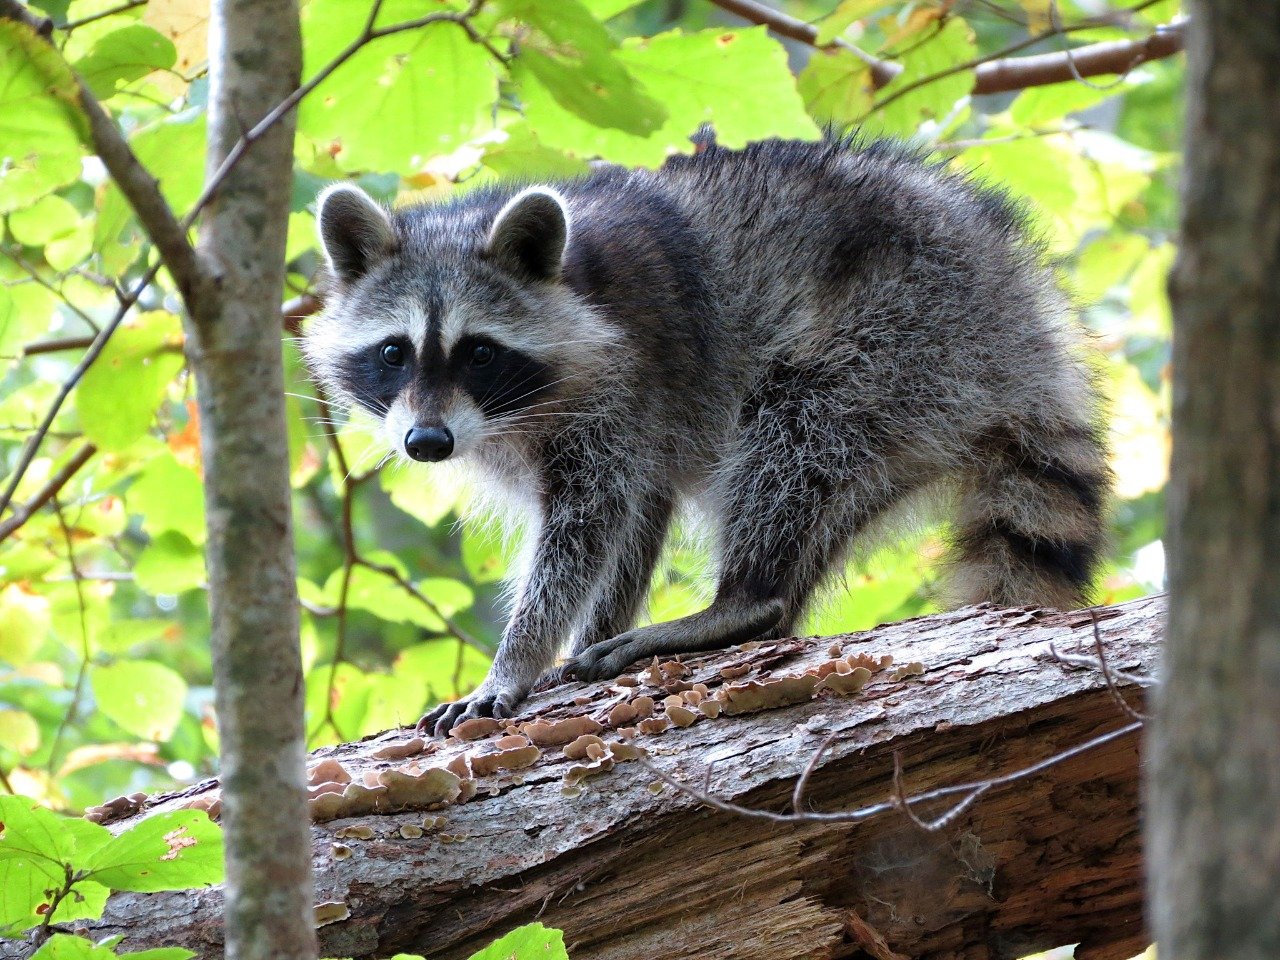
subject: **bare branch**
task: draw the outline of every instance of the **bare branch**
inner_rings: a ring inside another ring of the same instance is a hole
[[[79,362],[63,383],[44,417],[24,446],[9,481],[0,497],[0,514],[9,507],[16,490],[34,459],[39,448],[66,400],[87,370],[102,352],[108,341],[147,286],[151,283],[162,265],[158,259],[147,270],[130,293],[126,294],[113,318],[101,329]],[[0,0],[1,4],[11,0]]]
[[[93,457],[98,449],[91,443],[87,443],[76,452],[60,470],[51,477],[41,489],[26,502],[17,506],[9,517],[0,523],[0,543],[23,525],[32,515],[57,495],[80,469]]]
[[[909,812],[913,806],[957,797],[961,798],[942,816],[932,821],[924,821],[912,816],[913,820],[926,829],[938,829],[969,808],[984,794],[1035,776],[1063,762],[1139,731],[1144,725],[1140,722],[1134,722],[1055,754],[1042,761],[1001,776],[979,781],[939,788],[904,798],[897,784],[890,800],[847,811],[779,813],[747,807],[721,800],[666,773],[643,757],[635,761],[667,784],[712,808],[750,818],[779,823],[857,823],[892,811]],[[819,748],[825,749],[827,741]]]
[[[797,19],[754,0],[710,0],[713,4],[752,23],[765,26],[778,35],[817,46],[818,30],[813,25]],[[881,60],[844,40],[837,40],[825,46],[847,50],[869,66],[873,85],[876,90],[886,85],[902,71],[902,67],[890,61]]]
[[[56,25],[58,29],[69,32],[83,26],[111,16],[118,15],[148,4],[148,0],[128,0],[118,6],[103,10],[76,20]]]
[[[21,354],[25,357],[74,350],[83,349],[93,344],[95,337],[91,336],[79,336],[35,341],[22,347]]]
[[[1158,28],[1156,32],[1141,40],[1103,42],[1060,52],[989,62],[976,69],[973,93],[977,95],[1004,92],[1110,74],[1125,75],[1142,64],[1174,55],[1183,49],[1185,40],[1185,23],[1179,22]]]
[[[375,40],[403,32],[422,28],[434,23],[455,23],[462,27],[473,40],[480,36],[468,22],[481,10],[485,0],[473,0],[466,9],[460,12],[436,13],[380,28],[374,26],[382,5],[382,0],[375,0],[361,33],[314,75],[279,103],[243,134],[231,148],[216,170],[208,177],[201,193],[182,221],[182,227],[187,228],[193,225],[200,212],[218,190],[227,176],[253,144],[265,135],[304,98],[365,46]],[[485,48],[500,56],[489,44],[485,43]]]

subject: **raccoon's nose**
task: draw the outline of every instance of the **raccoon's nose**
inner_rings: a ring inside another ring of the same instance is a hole
[[[454,436],[447,427],[433,427],[429,428],[413,427],[407,432],[404,442],[406,451],[412,459],[422,462],[435,462],[444,460],[452,453],[454,446]]]

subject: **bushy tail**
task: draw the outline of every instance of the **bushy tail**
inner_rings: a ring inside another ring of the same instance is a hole
[[[1105,512],[1112,480],[1099,427],[1089,422],[1059,422],[1052,425],[1027,424],[983,441],[980,461],[962,487],[952,552],[954,598],[963,604],[987,601],[1003,606],[1033,605],[1069,609],[1087,605],[1096,572],[1106,548]]]

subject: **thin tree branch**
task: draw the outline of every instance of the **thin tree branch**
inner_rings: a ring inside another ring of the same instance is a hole
[[[145,6],[150,0],[129,0],[125,3],[81,18],[76,20],[56,25],[58,29],[69,32],[83,26],[111,16],[122,14],[138,7]]]
[[[822,822],[856,823],[894,811],[909,810],[916,805],[960,797],[948,811],[934,821],[916,821],[928,829],[930,823],[949,822],[969,807],[984,794],[1035,776],[1058,764],[1137,732],[1144,726],[1141,722],[1134,722],[1055,754],[1042,761],[1001,776],[973,782],[945,787],[906,797],[896,788],[890,800],[847,811],[777,813],[727,802],[671,776],[643,757],[635,761],[667,784],[712,808],[750,818],[785,824]],[[825,740],[820,750],[828,745]]]
[[[92,345],[96,338],[92,336],[80,336],[36,341],[23,347],[20,354],[25,357],[58,352],[83,349]]]
[[[917,79],[895,90],[873,105],[870,112],[879,110],[907,94],[950,76],[970,70],[975,72],[974,95],[1003,92],[1073,80],[1072,67],[1081,70],[1081,57],[1085,65],[1081,75],[1130,70],[1144,62],[1172,55],[1182,49],[1185,31],[1182,23],[1166,25],[1144,40],[1107,42],[1077,48],[1069,54],[1062,52],[1013,58],[1011,54],[1054,37],[1096,27],[1095,23],[1081,23],[1048,31],[1020,41],[992,54],[970,60]]]
[[[715,6],[755,24],[765,26],[778,35],[812,45],[817,46],[818,29],[813,25],[792,17],[755,0],[710,0]],[[846,50],[869,66],[873,85],[876,90],[886,85],[903,70],[899,64],[879,59],[842,39],[838,39],[824,46]]]
[[[97,452],[97,448],[91,443],[85,443],[58,472],[53,475],[39,491],[24,503],[17,506],[11,516],[0,522],[0,543],[18,529],[37,511],[57,495],[72,478]]]
[[[976,70],[973,93],[977,95],[1012,91],[1108,74],[1125,75],[1142,64],[1174,55],[1183,49],[1185,41],[1185,23],[1180,22],[1162,26],[1143,40],[1102,42],[1064,51],[986,63]]]
[[[44,417],[23,448],[9,481],[0,497],[0,515],[11,504],[14,493],[34,459],[39,448],[66,400],[86,371],[102,352],[107,342],[146,288],[151,283],[161,266],[161,262],[158,258],[147,270],[131,292],[125,295],[115,315],[99,332],[79,362],[64,381]],[[0,0],[4,4],[10,0]]]
[[[184,229],[193,225],[200,212],[221,186],[226,177],[253,144],[268,132],[301,101],[348,60],[372,41],[403,32],[422,28],[434,23],[455,23],[464,29],[473,40],[479,36],[469,22],[480,10],[486,0],[472,0],[466,9],[460,12],[436,13],[380,28],[374,26],[384,0],[374,0],[364,27],[354,40],[308,80],[299,86],[252,127],[247,129],[229,151],[217,169],[207,178],[205,186],[181,224]],[[488,43],[484,43],[487,49],[499,56]],[[0,0],[6,3],[14,0]]]

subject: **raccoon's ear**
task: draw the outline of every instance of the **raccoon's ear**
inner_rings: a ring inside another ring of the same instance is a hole
[[[339,183],[326,188],[317,199],[317,221],[319,237],[332,274],[343,285],[356,282],[379,261],[395,250],[395,235],[388,213],[361,189],[351,184]]]
[[[548,187],[530,187],[513,197],[498,214],[490,230],[485,249],[486,256],[518,275],[537,280],[553,280],[559,276],[569,230],[569,219],[564,200],[558,193]]]

